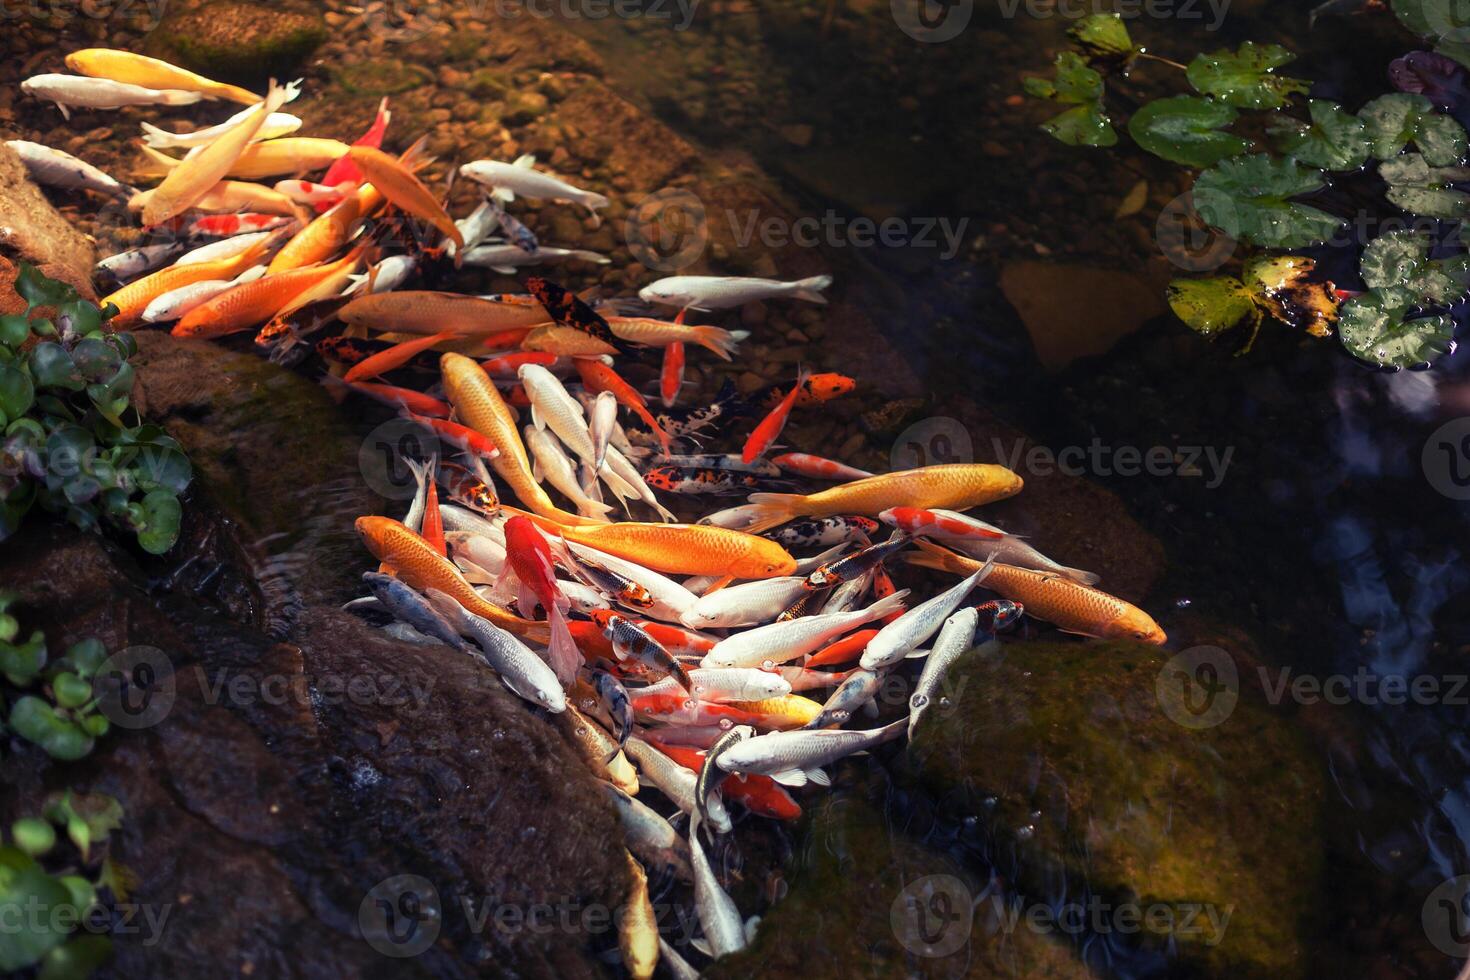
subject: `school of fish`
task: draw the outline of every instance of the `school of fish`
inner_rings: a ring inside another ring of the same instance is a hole
[[[402,517],[361,516],[355,529],[377,564],[364,570],[364,596],[347,605],[396,637],[481,661],[517,697],[560,729],[599,780],[621,820],[633,883],[619,941],[625,967],[646,978],[662,958],[677,976],[695,972],[658,934],[647,880],[669,875],[690,885],[702,934],[693,946],[712,959],[744,949],[758,923],[739,914],[705,848],[744,814],[794,821],[807,784],[829,785],[827,766],[913,732],[958,657],[1030,617],[1078,635],[1162,644],[1166,635],[1145,611],[1098,588],[1098,575],[1063,565],[968,512],[1022,491],[1022,478],[1000,465],[954,463],[876,474],[780,443],[791,418],[850,392],[854,379],[800,369],[790,381],[742,396],[728,384],[710,403],[679,406],[687,350],[731,360],[745,333],[684,322],[689,313],[732,310],[755,301],[825,302],[826,275],[791,281],[705,276],[661,278],[626,299],[582,297],[539,275],[523,280],[524,292],[473,296],[414,285],[453,267],[486,267],[507,275],[532,265],[608,261],[594,253],[545,245],[505,208],[519,196],[565,202],[595,215],[609,200],[536,167],[534,159],[467,161],[456,172],[481,191],[475,211],[455,219],[422,173],[431,162],[419,140],[397,155],[382,148],[393,115],[385,98],[371,127],[354,143],[296,135],[303,121],[283,110],[302,92],[298,81],[257,94],[130,52],[88,48],[65,58],[73,74],[35,75],[21,90],[69,110],[224,101],[245,107],[208,127],[178,132],[143,123],[141,190],[72,155],[28,141],[10,143],[38,183],[126,202],[152,240],[98,263],[116,328],[167,326],[178,336],[212,339],[254,330],[256,348],[283,365],[319,364],[333,397],[377,401],[423,431],[425,452],[404,460],[414,488]],[[953,579],[927,598],[895,587],[889,573],[902,564],[933,569]],[[878,696],[891,672],[911,681],[906,712],[879,725]],[[733,497],[747,498],[688,523],[675,515]],[[652,379],[657,406],[627,376],[630,365]]]

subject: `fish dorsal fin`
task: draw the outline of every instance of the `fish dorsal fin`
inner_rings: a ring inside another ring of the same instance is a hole
[[[522,169],[532,169],[536,160],[535,154],[527,153],[517,157],[513,162],[511,166]]]
[[[747,944],[753,940],[757,929],[761,920],[761,916],[752,916],[744,923],[744,932]]]
[[[713,958],[715,954],[709,943],[704,938],[691,938],[690,943],[694,948],[704,955]]]

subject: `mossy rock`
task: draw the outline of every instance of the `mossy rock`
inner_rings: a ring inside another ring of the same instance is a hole
[[[422,66],[395,59],[376,59],[362,61],[333,68],[334,79],[349,93],[373,96],[387,96],[399,94],[434,83],[434,75]]]
[[[145,51],[219,80],[254,86],[272,77],[288,81],[303,62],[328,36],[324,18],[309,8],[284,8],[219,0],[164,17],[145,42]]]
[[[952,703],[930,709],[911,743],[906,779],[919,783],[953,818],[986,820],[996,841],[995,858],[1033,901],[1045,901],[1058,893],[1098,895],[1112,903],[1173,908],[1181,916],[1197,905],[1231,915],[1220,930],[1200,919],[1166,937],[1161,929],[1139,930],[1129,944],[1168,951],[1191,976],[1291,978],[1304,973],[1324,861],[1322,817],[1327,782],[1319,758],[1292,723],[1243,690],[1233,711],[1216,727],[1189,729],[1171,720],[1159,706],[1156,684],[1170,653],[1145,644],[1088,642],[1009,644],[992,653],[969,652],[951,670]]]
[[[747,950],[707,966],[701,976],[713,979],[801,977],[805,980],[924,977],[978,980],[1085,980],[1093,975],[1068,947],[1022,925],[1001,932],[986,900],[977,903],[973,920],[969,903],[986,885],[947,856],[931,850],[892,827],[870,800],[884,797],[884,786],[874,784],[865,790],[832,792],[808,807],[789,874],[789,891],[767,912]],[[929,937],[943,944],[920,956],[914,929],[903,921],[906,896],[919,894],[928,881],[951,898],[944,904],[946,918]]]
[[[469,94],[484,99],[499,99],[505,97],[512,89],[511,79],[503,72],[485,68],[472,73],[465,87]]]
[[[506,99],[506,104],[502,119],[508,125],[524,125],[546,114],[549,108],[549,101],[546,96],[537,91],[517,90],[510,93]]]

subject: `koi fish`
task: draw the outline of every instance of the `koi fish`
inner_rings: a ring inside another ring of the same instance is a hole
[[[102,305],[112,303],[120,310],[109,322],[109,329],[124,329],[138,324],[148,305],[159,296],[196,282],[211,280],[231,279],[258,262],[271,247],[271,239],[258,242],[238,254],[216,260],[166,267],[134,281],[103,298]]]
[[[205,302],[234,286],[260,278],[266,271],[265,266],[257,265],[243,272],[233,280],[206,280],[190,284],[161,295],[150,302],[142,314],[142,321],[146,323],[162,323],[178,319]]]
[[[631,881],[622,909],[619,925],[619,949],[622,963],[633,980],[651,980],[660,959],[659,921],[650,896],[647,877],[642,867],[626,849],[624,853]]]
[[[386,95],[381,101],[375,115],[375,119],[368,129],[353,145],[379,149],[391,119],[391,113],[388,108],[388,99]],[[363,173],[351,157],[344,155],[336,160],[327,171],[323,178],[323,184],[334,187],[346,182],[360,183],[364,180]],[[319,206],[317,210],[325,210]]]
[[[225,100],[251,105],[262,101],[260,96],[240,87],[215,81],[161,60],[118,49],[90,48],[72,52],[63,59],[68,68],[83,75],[157,89],[172,89],[198,93],[204,98]]]
[[[528,425],[524,431],[526,444],[530,450],[534,460],[532,474],[535,479],[543,480],[559,491],[572,502],[581,516],[604,521],[612,507],[590,497],[578,482],[575,466],[561,449],[552,433]]]
[[[369,379],[399,368],[410,361],[419,354],[451,339],[456,335],[451,332],[445,332],[396,344],[353,365],[344,375],[343,380],[349,384]]]
[[[799,819],[802,810],[787,791],[766,776],[752,775],[743,780],[728,780],[721,784],[721,794],[730,799],[739,801],[751,812],[768,818],[789,821]],[[656,742],[657,747],[676,762],[694,772],[701,772],[707,755],[705,751],[687,746],[674,745],[667,742]]]
[[[821,304],[828,302],[820,291],[831,285],[833,278],[827,274],[789,282],[758,278],[697,276],[678,276],[661,279],[642,288],[637,295],[644,302],[698,310],[713,310],[737,307],[753,301],[777,298],[798,299]]]
[[[539,276],[527,277],[524,284],[527,290],[547,312],[556,324],[584,333],[622,353],[629,353],[628,346],[615,336],[605,319],[570,291]]]
[[[684,468],[705,468],[752,474],[769,477],[781,477],[781,469],[769,460],[758,459],[747,463],[737,454],[703,453],[701,454],[688,454],[668,455],[657,458],[659,463]]]
[[[356,144],[345,154],[359,169],[364,177],[393,204],[407,213],[425,220],[453,241],[460,250],[464,248],[463,236],[438,200],[402,162],[374,147]]]
[[[687,495],[726,495],[747,493],[766,484],[760,475],[712,468],[693,468],[665,465],[647,470],[643,475],[646,482],[652,487],[669,492]]]
[[[533,252],[529,252],[514,244],[489,243],[479,245],[463,253],[463,264],[475,267],[489,268],[493,271],[509,275],[526,266],[573,260],[578,260],[600,265],[610,264],[610,258],[597,252],[580,249],[570,249],[548,246],[540,246]]]
[[[514,200],[516,196],[569,201],[587,208],[595,218],[597,210],[606,206],[610,203],[605,196],[578,188],[553,176],[533,169],[536,156],[526,153],[510,164],[489,160],[478,160],[462,165],[459,169],[460,175],[491,188],[491,193],[496,199],[506,202]]]
[[[494,202],[498,212],[499,223],[507,238],[517,247],[528,253],[536,253],[539,249],[539,243],[535,234],[519,220],[505,211],[499,202]]]
[[[706,667],[759,667],[784,663],[820,649],[836,637],[857,626],[861,626],[901,609],[907,592],[903,591],[884,598],[864,609],[841,613],[816,615],[755,628],[721,639],[700,664]]]
[[[191,311],[179,320],[171,332],[175,337],[214,338],[249,328],[264,322],[297,296],[318,283],[356,265],[361,260],[362,246],[336,262],[291,270],[233,287]]]
[[[189,226],[189,234],[214,237],[233,237],[248,233],[257,233],[278,229],[293,222],[291,217],[268,213],[250,213],[206,215],[195,219]]]
[[[551,635],[548,648],[549,662],[553,670],[564,685],[570,685],[575,678],[577,666],[581,658],[566,625],[567,599],[558,591],[550,549],[545,539],[535,525],[525,518],[513,516],[505,524],[506,551],[508,562],[518,579],[547,612]]]
[[[644,610],[650,609],[656,602],[647,587],[604,565],[585,557],[574,554],[573,575],[618,603],[630,608]]]
[[[932,536],[957,540],[998,540],[1005,537],[1004,533],[980,522],[957,515],[951,517],[947,512],[908,507],[895,507],[880,513],[879,519],[912,536]]]
[[[759,423],[748,438],[743,448],[742,458],[747,464],[763,455],[777,439],[784,428],[796,399],[808,378],[808,372],[803,368],[799,372],[797,381],[789,393],[766,418]]]
[[[366,396],[396,409],[405,409],[414,414],[444,419],[448,418],[452,410],[447,403],[416,390],[412,389],[365,381],[351,381],[328,374],[323,376],[322,383],[329,387],[340,387]]]
[[[1088,585],[1096,585],[1101,577],[1094,573],[1061,565],[1035,549],[1018,536],[1007,534],[1000,529],[974,518],[948,510],[936,509],[929,512],[936,516],[934,521],[918,524],[922,519],[906,513],[908,509],[900,508],[879,517],[886,522],[898,526],[900,521],[913,522],[926,529],[924,536],[940,540],[965,554],[983,561],[993,555],[1002,563],[1063,575]]]
[[[996,563],[985,579],[986,588],[1023,605],[1026,612],[1067,632],[1107,639],[1130,639],[1161,645],[1168,637],[1147,613],[1124,600],[1060,574]],[[983,565],[979,562],[925,541],[918,541],[922,554],[907,556],[910,563],[967,575]]]
[[[160,244],[137,247],[104,258],[95,265],[95,271],[120,282],[125,282],[165,264],[183,251],[185,246],[178,242],[166,242]]]
[[[542,352],[522,351],[487,359],[480,362],[482,368],[490,375],[497,378],[514,378],[523,365],[532,364],[550,368],[560,360],[556,355]]]
[[[932,636],[980,581],[989,575],[993,567],[993,562],[980,566],[957,585],[908,610],[892,621],[885,624],[868,644],[860,661],[860,667],[869,670],[876,670],[890,667],[906,657]]]
[[[173,89],[156,89],[104,79],[53,73],[44,73],[25,79],[20,86],[22,93],[55,103],[65,119],[70,120],[70,108],[111,109],[134,105],[160,105],[180,106],[196,103],[203,98],[202,93]]]
[[[489,438],[474,430],[450,420],[416,415],[409,411],[405,411],[405,416],[410,420],[432,431],[438,437],[461,451],[483,459],[493,461],[501,455],[499,449]]]
[[[268,230],[233,236],[205,244],[189,251],[179,258],[177,264],[183,265],[229,257],[239,254],[258,242],[267,240],[271,237]]]
[[[375,330],[427,334],[451,330],[462,336],[480,336],[512,328],[525,327],[547,322],[548,316],[538,304],[515,303],[445,292],[421,291],[400,291],[388,293],[374,293],[356,298],[341,310],[340,317],[344,323]]]
[[[316,343],[315,350],[323,359],[349,365],[355,364],[390,346],[381,342],[357,338],[336,336],[322,339]]]
[[[551,640],[548,625],[518,617],[488,602],[480,596],[448,559],[434,551],[421,537],[394,519],[378,516],[367,516],[356,519],[355,528],[373,557],[390,566],[397,577],[412,587],[425,593],[432,588],[445,593],[466,610],[524,639],[544,644]]]
[[[298,174],[325,168],[348,151],[348,145],[335,139],[289,136],[251,144],[241,153],[230,168],[226,176],[248,180],[256,180],[285,175]],[[146,161],[137,168],[138,175],[163,177],[181,165],[182,161],[161,153],[145,144],[141,146]],[[184,160],[203,151],[206,147],[195,147]]]
[[[736,706],[748,711],[757,717],[754,727],[761,730],[785,730],[801,728],[815,722],[823,712],[824,705],[798,694],[790,693],[778,697],[748,702],[733,702]]]
[[[438,468],[438,478],[452,501],[484,515],[493,515],[499,511],[499,502],[493,487],[488,481],[473,473],[465,467],[451,462],[441,462]]]
[[[431,587],[425,591],[429,599],[457,630],[473,639],[489,664],[500,675],[500,679],[512,693],[556,715],[572,710],[566,701],[564,692],[555,675],[541,658],[520,642],[514,634],[491,619],[466,608],[457,597]]]
[[[854,553],[823,564],[809,574],[805,581],[805,589],[816,590],[830,588],[866,575],[912,542],[911,536],[896,531],[888,541],[870,545]]]
[[[147,122],[140,122],[145,145],[159,150],[177,148],[190,149],[208,144],[238,124],[253,111],[260,100],[255,98],[254,103],[219,124],[187,133],[171,133]],[[289,113],[275,112],[267,116],[256,136],[257,140],[268,140],[288,135],[301,127],[302,119]]]
[[[608,316],[605,320],[615,335],[630,342],[644,346],[668,347],[676,343],[683,344],[693,343],[705,348],[723,360],[729,361],[739,342],[745,336],[744,332],[732,332],[716,326],[683,324],[642,317]]]
[[[596,394],[611,392],[620,404],[637,414],[640,418],[659,439],[667,454],[671,439],[650,413],[642,396],[609,365],[596,358],[574,358],[574,364],[587,391]]]
[[[162,183],[154,189],[142,212],[145,227],[154,226],[185,211],[225,177],[255,137],[266,117],[299,92],[297,82],[283,87],[273,83],[265,101],[235,126],[207,145],[202,147],[166,175]]]
[[[355,186],[350,184],[347,188],[301,179],[287,179],[275,182],[273,189],[299,204],[319,206],[318,210],[325,210],[341,201],[350,191],[355,190]]]
[[[824,517],[847,513],[873,516],[895,506],[912,506],[927,509],[942,507],[965,509],[1014,495],[1022,489],[1022,478],[1000,465],[960,463],[935,465],[874,476],[841,485],[810,495],[759,493],[751,496],[753,518],[749,530],[754,534],[798,517]]]
[[[908,718],[902,718],[882,728],[862,731],[840,729],[806,730],[767,733],[734,745],[719,759],[719,767],[729,772],[764,774],[784,785],[804,786],[809,780],[820,785],[829,785],[830,781],[820,767],[857,752],[871,749],[904,734]]]
[[[665,347],[660,376],[660,399],[666,408],[672,408],[683,383],[685,367],[685,350],[682,342],[672,342]]]
[[[672,676],[687,695],[692,694],[693,682],[682,663],[665,649],[650,635],[627,618],[607,610],[595,610],[592,618],[602,629],[612,644],[614,652],[619,661],[637,663],[658,677]]]
[[[681,620],[686,625],[696,629],[729,628],[755,625],[771,621],[794,600],[802,594],[804,579],[798,576],[782,576],[734,585],[700,596]]]
[[[88,190],[108,196],[120,196],[134,193],[133,189],[124,185],[98,168],[68,153],[36,143],[18,139],[6,141],[6,145],[16,152],[32,178],[39,183],[68,190]]]
[[[766,535],[784,546],[795,548],[826,547],[862,539],[875,534],[881,525],[876,521],[869,518],[855,515],[837,515],[827,517],[797,521]]]
[[[868,644],[878,633],[878,628],[857,631],[832,643],[810,656],[804,666],[809,669],[820,667],[842,666],[857,661]]]
[[[811,479],[849,481],[874,476],[871,472],[858,469],[827,458],[805,453],[788,453],[773,457],[772,461],[784,469]]]

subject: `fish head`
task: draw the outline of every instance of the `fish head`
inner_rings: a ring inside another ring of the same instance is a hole
[[[616,612],[610,609],[594,609],[589,612],[589,617],[604,634],[611,637],[618,624],[624,620]]]
[[[994,634],[1006,631],[1020,621],[1024,613],[1023,603],[1005,599],[985,601],[975,607],[979,615],[978,628],[979,632]]]
[[[762,672],[765,676],[758,679],[751,684],[752,692],[759,696],[750,698],[750,700],[764,700],[783,696],[792,692],[792,686],[787,680],[778,674],[771,672]]]
[[[657,283],[642,288],[638,294],[639,299],[647,303],[653,303],[671,305],[678,305],[680,298],[673,289],[659,287]]]
[[[535,692],[536,699],[549,711],[553,713],[559,713],[566,710],[567,704],[564,691],[560,687],[548,686],[543,688],[537,688]]]
[[[840,574],[832,572],[828,566],[824,565],[811,572],[802,584],[803,588],[810,591],[826,588],[840,583],[841,579]]]
[[[1102,632],[1104,637],[1110,639],[1127,639],[1161,646],[1167,639],[1165,632],[1148,614],[1137,608],[1130,606],[1127,611],[1105,626]]]
[[[749,536],[746,551],[732,563],[727,572],[738,579],[761,579],[791,575],[796,570],[797,560],[779,544],[764,538]]]
[[[851,392],[855,387],[856,383],[853,378],[837,373],[818,373],[810,376],[805,387],[817,401],[823,402]]]
[[[398,523],[389,518],[378,516],[363,516],[355,521],[354,527],[365,546],[379,561],[385,561],[389,550],[389,541],[392,525]]]

